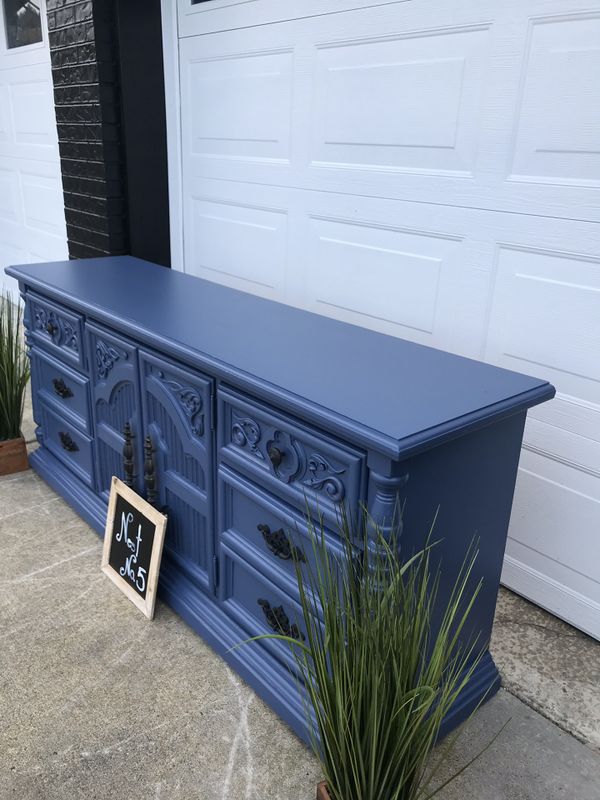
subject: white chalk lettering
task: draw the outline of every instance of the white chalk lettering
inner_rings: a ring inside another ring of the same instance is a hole
[[[142,525],[138,524],[138,530],[135,539],[129,538],[128,531],[130,523],[133,522],[134,516],[131,512],[123,512],[121,518],[121,527],[119,531],[115,536],[117,542],[123,541],[131,553],[126,559],[124,564],[119,570],[119,574],[133,583],[141,594],[145,591],[147,570],[138,565],[139,552],[142,540]]]

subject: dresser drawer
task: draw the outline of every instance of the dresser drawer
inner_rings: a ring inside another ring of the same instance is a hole
[[[246,631],[249,638],[265,634],[283,633],[301,641],[307,640],[301,607],[297,599],[292,595],[293,587],[290,583],[287,587],[276,584],[268,570],[244,550],[244,543],[228,531],[221,538],[219,554],[221,574],[220,587],[220,599],[227,614]],[[297,672],[297,666],[287,644],[273,639],[266,639],[258,642],[250,642],[241,646],[263,648],[293,671]]]
[[[296,560],[307,580],[315,573],[321,542],[321,528],[312,529],[316,537],[316,545],[303,517],[272,496],[260,490],[248,480],[235,473],[225,465],[220,465],[218,482],[219,514],[220,531],[229,531],[244,541],[246,547],[255,553],[258,560],[268,565],[294,584],[295,592],[297,583]],[[341,541],[334,535],[325,530],[324,542],[333,561],[339,564],[345,555]]]
[[[89,414],[89,380],[60,362],[48,354],[34,347],[31,351],[32,379],[33,392],[38,395],[41,402],[53,407],[74,424],[88,434],[91,429]]]
[[[303,512],[308,507],[329,518],[334,525],[337,520],[339,505],[343,503],[354,509],[363,498],[364,455],[359,452],[301,424],[277,411],[228,389],[219,389],[219,447],[221,459],[255,478],[260,485],[292,502]]]
[[[28,323],[32,340],[46,349],[53,354],[85,371],[85,360],[82,317],[78,314],[29,292],[26,297]]]
[[[93,488],[93,463],[92,440],[64,418],[44,403],[40,403],[43,445],[62,462],[82,481]]]

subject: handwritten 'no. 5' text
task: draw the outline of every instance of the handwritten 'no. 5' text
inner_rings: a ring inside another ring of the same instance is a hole
[[[128,531],[129,526],[135,516],[130,512],[123,512],[121,518],[121,526],[120,530],[115,537],[118,542],[124,541],[128,549],[131,551],[124,564],[119,571],[120,576],[128,578],[135,585],[139,592],[144,592],[146,584],[146,570],[138,565],[139,550],[142,539],[141,531],[142,525],[138,525],[137,536],[133,539],[129,538]]]

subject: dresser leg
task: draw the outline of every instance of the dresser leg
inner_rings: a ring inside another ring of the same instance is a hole
[[[402,509],[400,497],[400,491],[409,479],[409,473],[403,464],[391,464],[390,474],[384,474],[371,469],[369,476],[369,491],[368,520],[372,539],[381,534],[388,541],[395,538],[398,543],[402,533]]]

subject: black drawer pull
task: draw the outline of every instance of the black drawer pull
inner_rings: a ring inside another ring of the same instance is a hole
[[[51,337],[55,335],[58,331],[58,327],[55,323],[50,320],[50,321],[47,322],[46,326],[46,330],[47,332]]]
[[[283,460],[285,454],[275,446],[271,446],[268,450],[267,454],[274,468],[276,468],[280,466]]]
[[[282,606],[272,607],[267,600],[261,598],[257,601],[262,610],[269,627],[275,632],[295,639],[301,641],[305,638],[298,628],[297,624],[291,624]]]
[[[75,452],[79,450],[78,446],[72,438],[69,433],[63,432],[59,432],[59,436],[63,449],[69,452]]]
[[[66,384],[62,378],[54,378],[53,380],[54,390],[57,395],[64,399],[68,398],[73,397],[73,392]]]
[[[256,527],[262,535],[269,550],[277,557],[283,560],[292,560],[306,564],[306,560],[302,550],[294,546],[286,535],[282,528],[272,532],[269,526],[264,524],[260,524]]]

